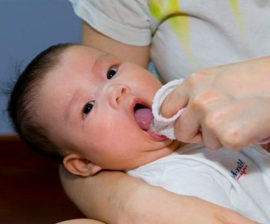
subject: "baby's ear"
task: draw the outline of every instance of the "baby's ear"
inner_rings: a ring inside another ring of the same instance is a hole
[[[102,169],[100,166],[94,164],[88,160],[79,156],[80,155],[74,154],[70,154],[66,156],[65,155],[63,162],[64,165],[67,170],[71,173],[77,175],[86,177],[88,176],[92,176],[94,175]]]

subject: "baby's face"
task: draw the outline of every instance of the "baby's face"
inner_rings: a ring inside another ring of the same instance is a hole
[[[135,118],[135,110],[140,107],[151,108],[152,101],[155,93],[161,86],[159,81],[146,70],[131,63],[124,63],[113,57],[97,50],[81,46],[75,46],[68,49],[62,56],[60,65],[48,74],[41,87],[38,108],[38,113],[41,119],[42,123],[49,131],[50,137],[66,150],[66,154],[75,153],[104,169],[130,169],[148,162],[170,153],[172,149],[172,141],[160,136],[153,134],[146,130],[150,119],[145,118],[146,124],[140,126]],[[148,115],[149,110],[147,108],[143,117]]]

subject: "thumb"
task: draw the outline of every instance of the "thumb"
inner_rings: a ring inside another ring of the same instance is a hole
[[[161,106],[161,110],[160,111],[162,116],[169,118],[173,116],[173,115],[177,113],[177,111],[186,106],[188,102],[188,96],[186,93],[186,91],[184,91],[181,85],[180,85],[170,93],[168,95],[163,102]]]

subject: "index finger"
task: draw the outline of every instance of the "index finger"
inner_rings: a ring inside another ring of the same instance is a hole
[[[188,92],[186,86],[181,83],[171,92],[169,93],[163,102],[161,106],[160,112],[164,117],[169,118],[178,112],[176,111],[178,111],[186,106],[188,102],[189,97],[188,96]]]

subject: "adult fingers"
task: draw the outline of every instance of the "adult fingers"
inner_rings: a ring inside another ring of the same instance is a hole
[[[163,116],[168,118],[174,115],[179,109],[183,108],[188,104],[189,98],[193,93],[194,95],[194,91],[198,91],[206,80],[208,80],[210,72],[206,70],[203,71],[195,73],[192,74],[188,77],[176,88],[166,97],[161,107],[161,113]]]
[[[173,116],[173,115],[177,113],[178,110],[185,107],[188,101],[188,95],[186,89],[186,87],[180,84],[180,85],[171,92],[165,99],[162,105],[161,106],[161,113],[164,117],[168,118]]]
[[[210,150],[216,150],[222,148],[222,145],[213,131],[208,128],[205,127],[205,125],[202,125],[202,131],[201,129],[202,135],[202,140],[205,146]]]
[[[184,111],[182,115],[177,119],[174,125],[174,128],[175,136],[179,141],[191,143],[196,143],[201,142],[200,127],[199,118],[195,111],[191,110],[188,106]]]

